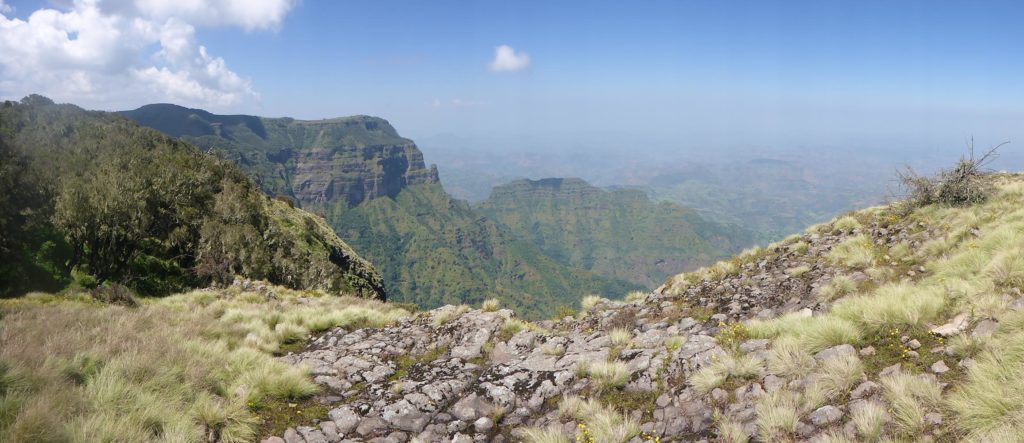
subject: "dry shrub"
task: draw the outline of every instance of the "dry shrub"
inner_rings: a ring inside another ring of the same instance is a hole
[[[991,171],[985,167],[996,158],[996,150],[1009,142],[1005,142],[992,148],[979,158],[974,155],[973,137],[968,145],[968,154],[961,157],[954,167],[941,170],[933,177],[921,176],[908,166],[903,170],[897,172],[897,179],[904,193],[904,198],[901,203],[904,212],[932,204],[942,204],[952,206],[968,206],[985,201],[994,192],[994,187],[989,177]]]

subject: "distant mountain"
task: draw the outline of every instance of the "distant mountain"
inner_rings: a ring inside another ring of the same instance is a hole
[[[569,142],[556,146],[521,144],[492,140],[475,140],[446,136],[417,140],[444,178],[445,189],[454,196],[477,204],[487,199],[494,187],[519,179],[539,179],[545,177],[580,177],[601,188],[617,187],[644,190],[654,201],[669,201],[695,210],[705,219],[738,225],[757,234],[757,243],[766,244],[800,231],[806,226],[826,221],[837,214],[861,207],[877,204],[887,193],[886,184],[899,160],[879,155],[853,155],[861,150],[809,147],[783,151],[761,146],[742,148],[690,146],[682,142],[676,149],[661,149],[641,143],[625,143],[609,146],[597,140]],[[915,169],[930,170],[929,164],[913,162]]]
[[[538,180],[519,180],[494,188],[489,199],[476,206],[479,211],[510,227],[521,238],[527,239],[559,263],[650,287],[659,286],[666,277],[685,269],[691,270],[729,256],[753,242],[753,235],[744,229],[705,220],[695,212],[672,203],[653,203],[643,192],[636,190],[603,190],[577,178],[549,178]]]
[[[382,196],[394,197],[408,185],[439,182],[436,168],[426,168],[422,154],[412,141],[401,137],[387,121],[376,117],[362,116],[306,121],[287,118],[266,118],[243,115],[215,115],[206,111],[169,104],[154,104],[121,113],[141,124],[190,142],[205,150],[216,149],[249,172],[268,194],[290,196],[303,203],[329,204],[342,201],[351,206]]]
[[[157,104],[122,113],[128,117],[209,150],[221,153],[251,174],[268,194],[292,196],[299,206],[323,215],[334,230],[382,271],[391,300],[413,302],[428,309],[447,303],[476,303],[495,296],[524,313],[535,317],[550,314],[558,305],[573,305],[588,292],[617,297],[638,286],[632,283],[570,268],[547,257],[530,242],[518,240],[508,229],[449,196],[440,185],[436,168],[426,168],[421,152],[412,141],[401,137],[386,120],[363,116],[310,121],[281,118],[217,115],[173,105]]]
[[[0,108],[0,273],[0,296],[38,289],[55,290],[71,282],[82,285],[121,283],[143,294],[160,295],[215,283],[230,283],[235,276],[264,280],[298,289],[320,289],[382,299],[386,296],[380,275],[332,231],[321,218],[276,199],[269,198],[235,165],[113,113],[86,111],[72,105],[58,105],[43,96],[29,96],[19,102],[4,102]]]

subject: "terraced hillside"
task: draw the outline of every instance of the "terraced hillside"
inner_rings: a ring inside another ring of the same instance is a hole
[[[885,206],[858,211],[762,249],[752,250],[709,268],[671,278],[654,293],[635,295],[623,302],[587,299],[581,313],[554,321],[524,322],[491,302],[479,310],[450,306],[407,318],[390,327],[355,330],[336,329],[314,337],[304,349],[281,360],[309,368],[323,392],[318,398],[328,409],[327,415],[268,438],[264,442],[377,441],[517,441],[540,442],[597,441],[1017,441],[1024,409],[1023,297],[1019,289],[1024,282],[1024,176],[992,176],[997,191],[987,202],[965,207],[926,205],[907,214]]]

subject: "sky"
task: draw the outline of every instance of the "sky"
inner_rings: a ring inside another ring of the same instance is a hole
[[[122,0],[30,1],[0,0],[0,97],[13,100],[34,92],[92,109],[121,110],[155,102],[170,102],[220,113],[240,113],[313,119],[358,114],[376,115],[390,120],[404,136],[429,138],[441,134],[474,137],[607,141],[658,140],[651,145],[772,143],[815,144],[853,150],[865,146],[959,146],[972,134],[983,144],[1018,139],[1024,144],[1024,4],[1019,2],[871,1],[468,1]]]

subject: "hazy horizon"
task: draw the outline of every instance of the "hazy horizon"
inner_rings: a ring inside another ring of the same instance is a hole
[[[650,152],[711,146],[755,145],[778,150],[802,145],[830,149],[923,150],[952,147],[954,153],[972,133],[981,145],[1024,139],[1021,127],[1023,89],[1015,77],[1022,63],[1022,32],[1014,24],[1024,17],[1024,9],[1011,1],[962,4],[921,2],[644,2],[639,4],[550,2],[378,2],[367,8],[339,2],[320,3],[277,0],[239,4],[230,2],[110,1],[81,0],[56,2],[4,1],[0,1],[0,96],[11,100],[35,92],[92,109],[123,110],[154,102],[169,102],[210,111],[312,119],[357,114],[377,115],[391,121],[403,135],[418,140],[451,133],[460,137],[563,146],[566,139],[597,148],[605,138],[609,147]]]

